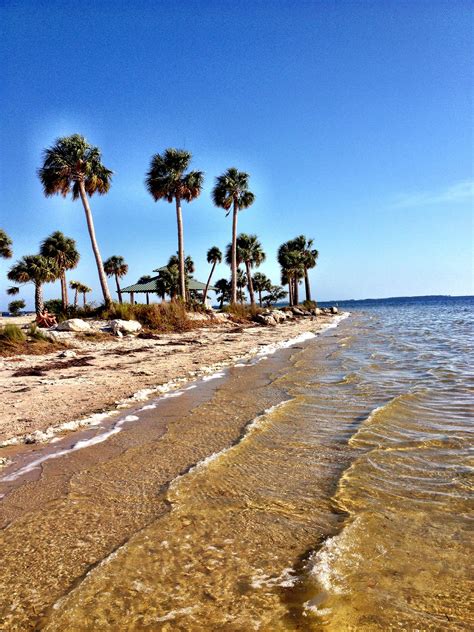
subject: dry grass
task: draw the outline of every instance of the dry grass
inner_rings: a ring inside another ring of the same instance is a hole
[[[21,355],[45,355],[66,348],[66,345],[60,342],[52,342],[45,338],[41,332],[32,326],[27,334],[16,325],[9,324],[0,329],[0,357],[7,357]]]
[[[230,320],[236,323],[247,323],[252,322],[257,314],[263,311],[260,307],[256,306],[237,304],[237,303],[226,306],[223,311],[227,312],[230,316]]]
[[[102,312],[101,317],[109,320],[113,319],[136,320],[141,323],[143,327],[152,332],[169,333],[180,333],[192,330],[199,327],[207,326],[207,321],[194,321],[189,318],[187,312],[186,305],[179,301],[172,301],[168,303],[164,303],[147,305],[135,305],[114,303],[112,307]]]

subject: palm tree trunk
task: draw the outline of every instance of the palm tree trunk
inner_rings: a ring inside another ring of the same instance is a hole
[[[68,306],[68,302],[67,287],[65,270],[64,269],[61,273],[60,279],[61,287],[61,294],[63,312],[64,310],[65,312]]]
[[[250,262],[246,261],[245,263],[247,272],[248,284],[248,290],[249,292],[251,305],[254,306],[255,304],[255,299],[252,279],[251,272]]]
[[[175,199],[176,203],[177,227],[178,231],[178,248],[179,270],[179,293],[184,301],[186,298],[185,266],[184,255],[184,239],[181,204],[180,197],[177,195]]]
[[[289,306],[293,306],[293,289],[291,276],[288,280],[288,287],[289,293],[288,291],[289,301]]]
[[[237,200],[234,199],[233,212],[232,234],[231,271],[231,303],[233,304],[237,302],[237,255],[236,251],[237,229],[237,225],[238,207]]]
[[[299,291],[298,284],[298,279],[296,275],[295,274],[294,281],[294,305],[297,306],[298,306],[299,302],[299,296],[298,289]]]
[[[42,284],[38,282],[35,282],[35,311],[37,315],[44,311],[44,305],[42,289]]]
[[[121,291],[119,283],[119,279],[117,274],[115,274],[115,278],[116,282],[117,292],[119,303],[122,304],[122,298]]]
[[[83,306],[85,309],[86,305],[86,294],[84,291],[83,296]]]
[[[309,279],[308,269],[305,266],[304,272],[305,270],[305,285],[306,301],[311,301],[311,291]]]
[[[74,308],[77,309],[78,301],[78,290],[76,287],[75,291],[74,300]]]
[[[98,271],[99,279],[103,295],[105,306],[110,307],[112,301],[106,278],[100,253],[96,238],[92,215],[83,181],[78,181],[81,200],[82,201],[86,217],[89,233]]]
[[[262,307],[262,290],[258,290],[259,298],[259,306]]]
[[[217,263],[217,261],[214,261],[211,270],[205,289],[203,296],[203,306],[204,304],[205,306],[207,297],[209,285]]]

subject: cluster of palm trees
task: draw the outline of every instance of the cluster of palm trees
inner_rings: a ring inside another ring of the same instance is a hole
[[[105,195],[110,189],[113,172],[103,165],[100,149],[89,144],[83,136],[76,134],[58,139],[52,146],[44,150],[43,163],[38,172],[45,196],[61,195],[65,197],[70,194],[73,200],[81,199],[104,300],[106,308],[111,305],[112,300],[106,277],[115,277],[119,301],[122,302],[119,279],[127,273],[128,267],[122,256],[113,256],[103,262],[97,241],[89,200],[94,194]],[[261,305],[264,300],[263,291],[271,298],[282,294],[283,290],[258,273],[252,276],[252,269],[258,266],[266,259],[257,235],[238,234],[237,228],[239,212],[250,207],[255,202],[255,195],[249,190],[249,174],[232,167],[216,178],[212,194],[214,204],[232,215],[232,238],[225,252],[225,259],[231,270],[230,288],[226,292],[226,301],[236,303],[244,288],[248,288],[251,304],[255,305],[255,291]],[[145,180],[146,188],[155,201],[164,200],[175,204],[178,239],[177,255],[168,265],[169,278],[164,274],[159,294],[172,288],[176,295],[185,300],[187,295],[186,280],[190,273],[190,258],[185,256],[182,203],[194,201],[203,190],[204,172],[189,169],[192,158],[191,152],[171,148],[152,156]],[[35,301],[37,310],[43,306],[41,286],[58,278],[61,282],[61,293],[63,308],[68,305],[66,271],[76,267],[79,257],[74,240],[57,231],[42,243],[39,254],[25,256],[8,272],[8,278],[18,283],[34,282],[35,286]],[[298,282],[304,278],[306,285],[306,297],[310,299],[308,270],[315,265],[318,254],[312,247],[312,241],[301,236],[282,245],[277,253],[282,272],[282,283],[288,284],[291,304],[298,302]],[[215,266],[222,261],[222,253],[216,246],[207,252],[207,260],[212,266],[204,295],[206,299]],[[4,232],[0,230],[0,256],[11,256],[11,241]],[[74,284],[76,305],[78,292],[85,296],[88,291],[77,290],[78,281]],[[245,273],[239,268],[242,263],[245,267]]]
[[[42,312],[44,308],[43,291],[43,284],[59,280],[61,285],[61,301],[63,312],[67,311],[69,305],[66,272],[77,267],[80,257],[75,240],[66,236],[61,231],[55,231],[42,242],[38,253],[24,256],[15,263],[10,269],[7,276],[10,281],[19,284],[33,283],[35,287],[35,308],[36,314]],[[104,262],[103,266],[107,275],[116,277],[119,298],[121,299],[120,289],[118,278],[127,273],[128,267],[123,257],[113,256]],[[69,281],[69,288],[75,292],[74,299],[74,308],[78,307],[78,295],[82,294],[84,308],[86,304],[86,295],[93,290],[81,281]],[[11,247],[12,241],[3,230],[0,230],[0,250],[2,258],[11,258],[13,254]],[[19,286],[13,286],[7,289],[7,294],[12,296],[19,293]]]
[[[297,237],[284,243],[279,247],[277,256],[281,269],[281,281],[283,285],[288,285],[289,305],[297,305],[299,301],[298,289],[300,280],[304,279],[305,284],[306,300],[311,302],[311,292],[308,271],[316,266],[319,253],[313,246],[313,239],[307,239],[303,234]]]

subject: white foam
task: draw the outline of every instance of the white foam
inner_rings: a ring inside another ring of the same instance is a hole
[[[199,461],[185,473],[178,476],[170,483],[168,492],[175,491],[178,484],[183,477],[197,472],[209,466],[214,461],[215,461],[233,449],[237,447],[262,425],[263,421],[272,413],[276,410],[282,407],[293,399],[288,399],[265,410],[254,418],[246,427],[246,430],[240,441],[236,444],[234,444],[212,454]]]
[[[225,373],[222,371],[217,371],[217,372],[207,376],[202,377],[202,381],[206,382],[211,380],[224,378],[225,377]]]
[[[173,620],[177,617],[192,614],[196,610],[197,606],[188,607],[180,608],[176,609],[169,612],[165,615],[155,618],[155,622],[161,622]]]
[[[251,581],[251,586],[256,589],[259,589],[263,587],[270,588],[275,586],[284,587],[293,587],[299,578],[295,575],[296,571],[292,568],[285,568],[278,576],[274,577],[265,574],[259,569]]]

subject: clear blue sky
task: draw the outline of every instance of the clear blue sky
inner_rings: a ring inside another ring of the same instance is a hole
[[[13,237],[15,258],[37,251],[40,240],[58,228],[77,240],[82,257],[78,268],[69,275],[93,286],[95,300],[100,296],[81,203],[43,197],[36,173],[43,149],[58,136],[78,132],[102,149],[104,163],[116,173],[109,195],[91,199],[102,256],[123,255],[129,264],[128,284],[165,262],[176,249],[175,207],[164,202],[154,203],[142,184],[152,154],[170,146],[192,150],[194,168],[206,171],[205,189],[199,199],[184,208],[186,250],[196,261],[196,277],[205,280],[209,271],[204,255],[211,245],[225,246],[230,239],[231,221],[211,204],[210,193],[215,176],[231,165],[249,172],[257,202],[240,215],[240,231],[258,233],[269,258],[260,269],[279,282],[275,253],[280,243],[301,233],[314,237],[321,261],[312,274],[312,289],[318,300],[446,293],[474,294],[472,274],[473,225],[472,102],[472,2],[460,0],[438,1],[237,1],[167,2],[136,0],[107,2],[0,0],[0,127],[0,225]],[[0,262],[0,308],[7,306],[5,273],[11,262]],[[46,286],[46,297],[59,296],[58,284]],[[223,264],[215,278],[229,275]],[[21,290],[31,307],[31,290]]]

